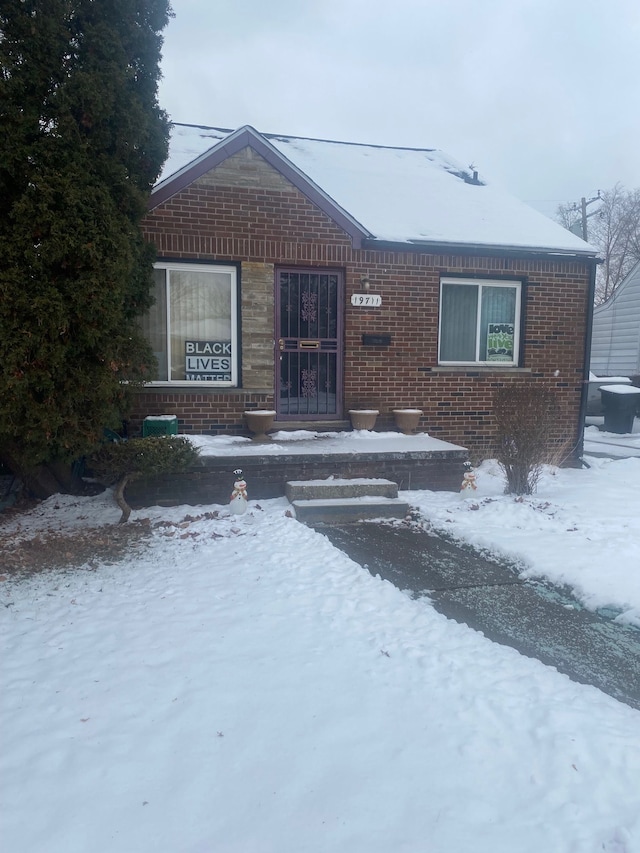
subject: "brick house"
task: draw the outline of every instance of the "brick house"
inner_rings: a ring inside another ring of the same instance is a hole
[[[366,407],[381,411],[376,428],[390,427],[392,409],[408,407],[422,409],[421,430],[479,453],[491,446],[493,429],[491,403],[496,388],[509,383],[543,382],[555,389],[561,402],[563,438],[580,443],[585,399],[585,360],[596,258],[595,250],[563,228],[482,180],[472,168],[464,169],[437,150],[394,148],[260,134],[249,126],[233,131],[176,124],[165,176],[154,189],[144,226],[146,237],[157,246],[156,302],[144,324],[158,358],[160,375],[140,393],[131,423],[136,430],[145,415],[177,414],[181,433],[246,433],[245,410],[274,409],[281,427],[347,426],[349,409]]]

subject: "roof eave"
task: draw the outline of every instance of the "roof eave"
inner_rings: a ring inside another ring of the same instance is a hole
[[[430,254],[447,254],[514,257],[530,259],[551,259],[556,258],[565,260],[572,259],[601,263],[596,251],[588,249],[583,251],[575,249],[512,245],[437,241],[394,241],[374,239],[365,239],[362,244],[362,249],[385,251],[425,253]]]

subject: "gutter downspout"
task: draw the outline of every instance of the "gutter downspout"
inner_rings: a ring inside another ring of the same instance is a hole
[[[584,451],[584,434],[588,397],[592,335],[594,309],[596,274],[596,265],[602,262],[594,258],[590,263],[588,289],[588,300],[583,361],[584,365],[577,431],[574,454],[575,458],[581,459]]]

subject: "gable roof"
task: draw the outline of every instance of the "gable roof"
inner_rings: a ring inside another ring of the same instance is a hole
[[[169,156],[160,179],[151,196],[150,207],[154,208],[247,145],[253,148],[351,236],[355,245],[410,244],[415,248],[478,248],[595,257],[597,251],[578,237],[500,189],[477,179],[476,175],[437,149],[403,148],[264,134],[248,126],[235,130],[189,125],[173,124]]]

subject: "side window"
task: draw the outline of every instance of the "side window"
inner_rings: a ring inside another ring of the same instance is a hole
[[[213,383],[226,387],[237,386],[238,368],[237,309],[237,272],[235,267],[158,263],[155,268],[155,302],[142,321],[143,329],[151,343],[158,362],[157,383]]]
[[[479,281],[471,279],[442,279],[440,295],[439,350],[439,364],[465,365],[470,364],[517,366],[518,362],[521,300],[521,282]]]

